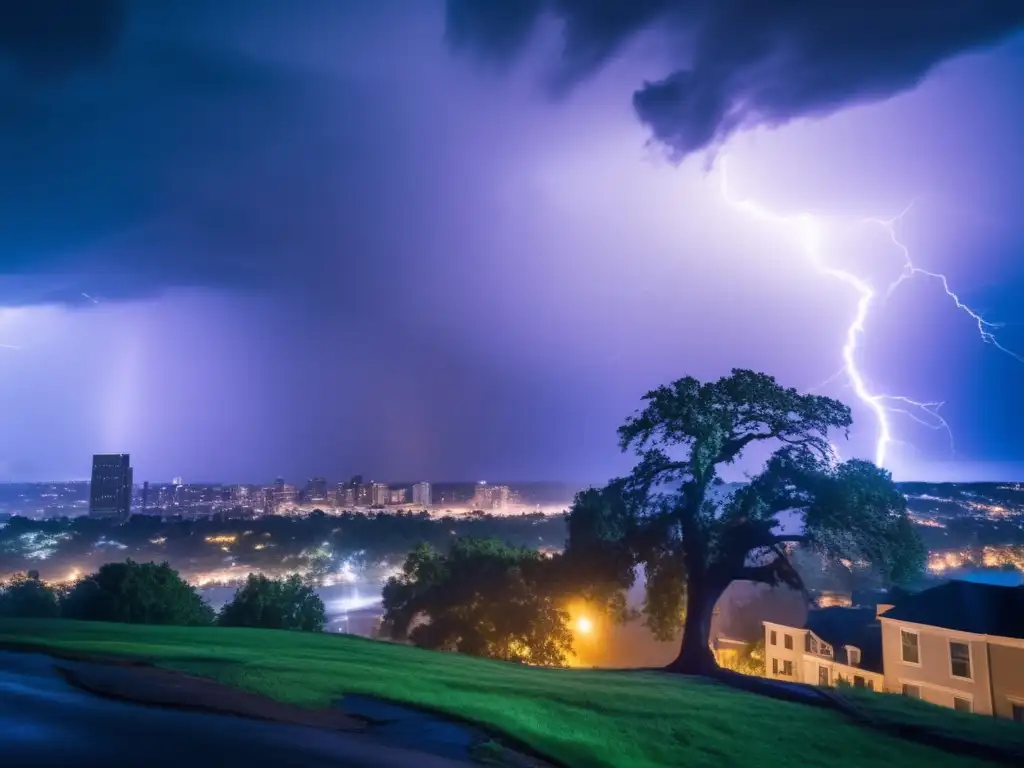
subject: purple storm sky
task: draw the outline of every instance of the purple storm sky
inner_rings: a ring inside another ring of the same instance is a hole
[[[898,479],[1024,479],[1024,362],[982,341],[976,324],[928,277],[915,277],[885,299],[904,258],[883,229],[862,219],[893,217],[914,201],[896,229],[919,268],[943,273],[963,301],[1004,326],[992,330],[1004,348],[1024,354],[1024,147],[1018,135],[1024,115],[1024,4],[997,0],[897,3],[884,15],[872,3],[765,2],[751,15],[738,0],[642,0],[629,7],[579,0],[389,2],[277,1],[39,0],[39,10],[0,10],[0,345],[0,481],[85,477],[92,452],[132,452],[136,478],[243,481],[363,474],[385,478],[602,480],[629,465],[616,448],[614,430],[649,388],[681,376],[718,377],[734,366],[763,370],[800,389],[816,387],[841,369],[844,337],[856,310],[857,292],[813,268],[793,227],[758,220],[722,198],[720,156],[727,155],[731,193],[782,214],[818,216],[825,256],[878,289],[858,346],[858,365],[872,391],[939,403],[956,441],[894,409],[888,464]],[[856,423],[841,455],[873,457],[879,423],[841,375],[819,390],[851,404]],[[44,11],[71,8],[82,17],[65,29],[50,29]]]

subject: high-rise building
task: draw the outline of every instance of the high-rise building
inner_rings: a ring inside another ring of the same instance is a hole
[[[171,484],[175,486],[179,486],[184,485],[183,479],[181,476],[177,476],[172,479],[172,483]]]
[[[129,454],[100,454],[93,457],[90,493],[90,502],[89,513],[92,518],[114,518],[123,523],[130,517],[133,485],[133,474]]]
[[[141,497],[141,507],[143,511],[148,510],[149,485],[149,481],[144,481],[142,488]]]
[[[321,503],[326,502],[328,498],[327,481],[321,477],[313,477],[308,482],[304,494],[304,501],[307,503]]]
[[[474,510],[493,510],[491,509],[503,510],[507,507],[510,497],[510,490],[508,486],[489,486],[485,482],[481,482],[476,487],[474,495],[470,502],[471,506]]]
[[[373,503],[372,498],[372,485],[368,484],[360,483],[353,486],[355,498],[355,506],[360,507],[368,507]]]
[[[390,491],[388,485],[381,483],[372,483],[371,488],[371,506],[382,506],[387,505],[390,501]]]
[[[431,485],[427,482],[420,482],[413,485],[412,490],[412,501],[414,505],[425,507],[431,506]]]
[[[406,503],[408,493],[408,489],[404,488],[390,489],[390,504],[395,505],[401,505]]]

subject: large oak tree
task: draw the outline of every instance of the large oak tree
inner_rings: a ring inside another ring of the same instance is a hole
[[[839,462],[828,438],[831,430],[847,430],[853,421],[848,407],[833,399],[782,387],[770,376],[746,370],[733,370],[731,375],[706,384],[688,376],[646,394],[643,408],[619,427],[620,447],[634,450],[639,460],[629,476],[578,495],[569,517],[570,534],[567,556],[594,569],[605,563],[604,581],[623,580],[622,570],[643,564],[647,583],[644,611],[648,625],[660,637],[674,636],[683,622],[681,650],[669,670],[700,674],[717,669],[708,639],[713,609],[728,585],[737,579],[802,588],[801,578],[789,560],[794,547],[802,546],[855,567],[872,567],[887,581],[898,583],[920,571],[925,554],[906,513],[905,500],[887,471],[861,459]],[[723,484],[719,471],[758,442],[774,449],[761,471],[744,484],[732,487]]]

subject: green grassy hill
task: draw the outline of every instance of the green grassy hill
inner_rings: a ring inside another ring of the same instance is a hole
[[[708,681],[644,672],[540,669],[422,650],[345,636],[242,629],[162,627],[65,621],[4,621],[0,621],[0,645],[148,658],[163,667],[202,675],[286,702],[311,707],[327,706],[347,693],[369,694],[422,706],[477,722],[571,766],[792,766],[938,766],[979,764],[856,725],[838,713],[747,694]]]

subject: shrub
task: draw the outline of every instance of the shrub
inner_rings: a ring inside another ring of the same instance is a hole
[[[179,574],[166,563],[160,564],[150,563],[140,564],[128,559],[125,563],[108,563],[73,586],[64,601],[62,611],[65,617],[74,619],[145,624],[176,625],[205,625],[213,622],[214,612],[193,587],[181,578]]]
[[[250,574],[245,584],[237,590],[232,600],[222,608],[218,617],[218,623],[223,626],[268,628],[318,632],[322,630],[326,622],[324,604],[313,588],[296,575],[283,579],[271,579],[262,575]]]
[[[54,588],[40,581],[37,572],[30,575],[16,574],[0,590],[0,617],[15,618],[57,618],[60,614],[60,606],[58,593]]]

